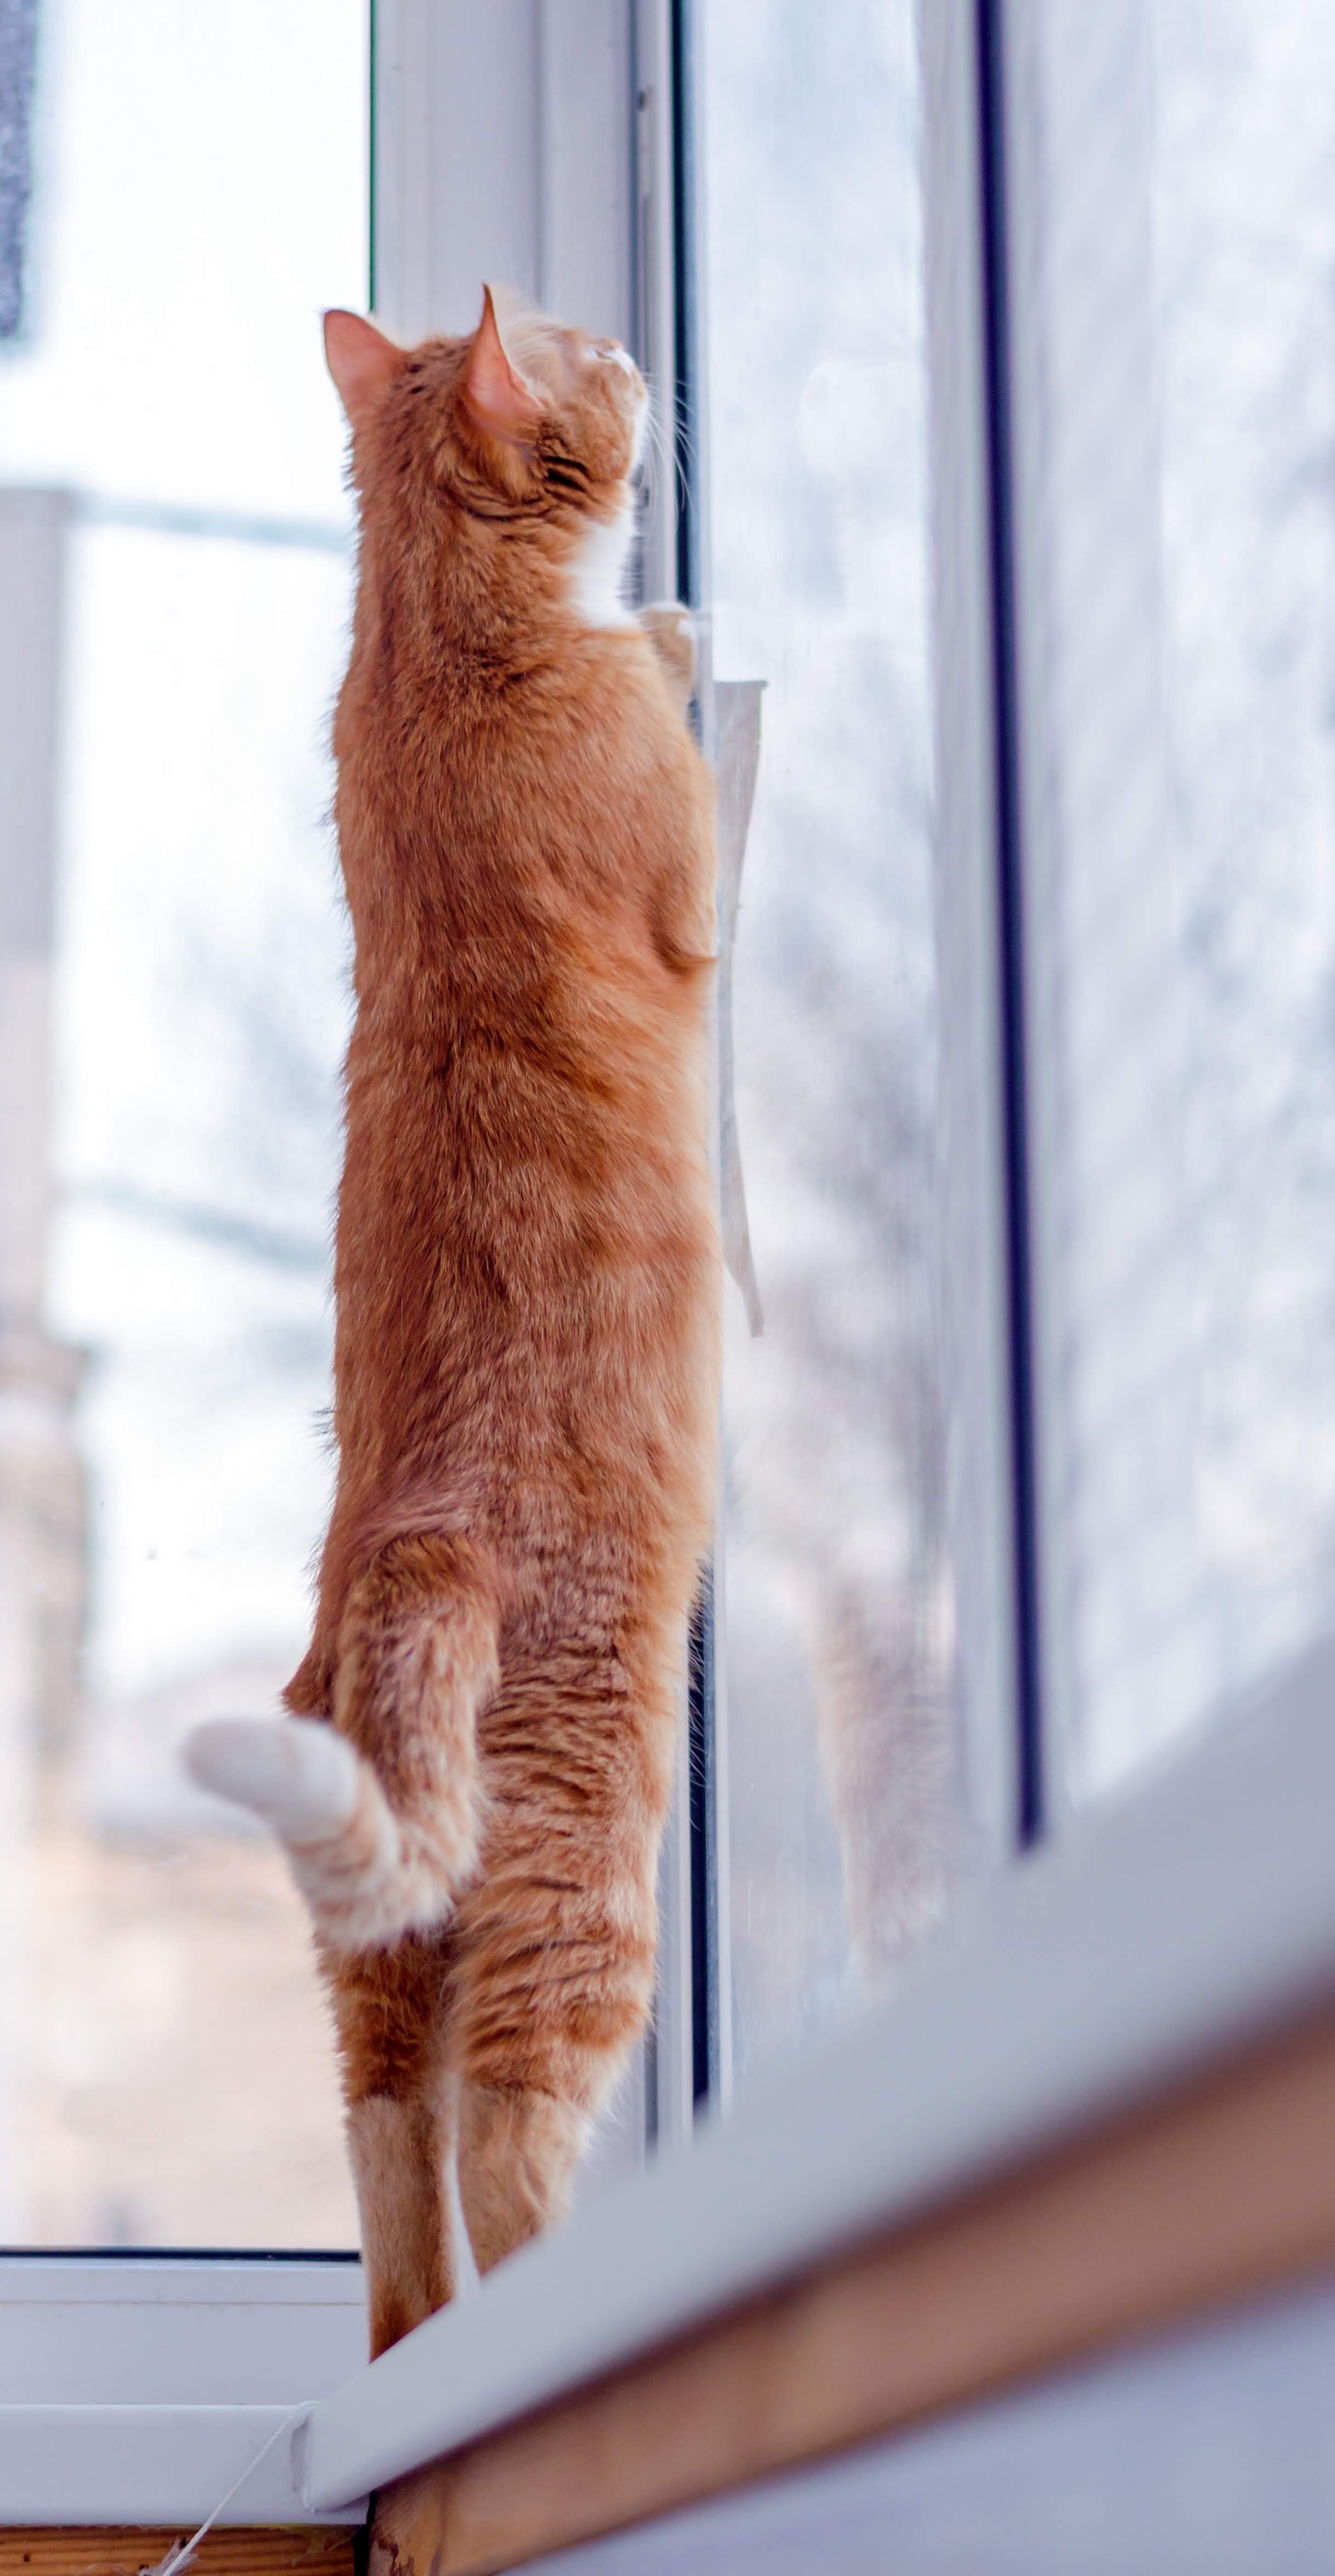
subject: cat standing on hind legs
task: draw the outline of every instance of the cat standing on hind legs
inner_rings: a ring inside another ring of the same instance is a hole
[[[646,391],[626,353],[488,294],[476,333],[403,351],[350,313],[326,317],[326,352],[349,422],[362,537],[351,657],[335,720],[338,842],[355,936],[356,1018],[346,1064],[346,1151],[336,1238],[335,1428],[340,1466],[310,1649],[286,1694],[291,1717],[202,1727],[187,1754],[196,1778],[269,1819],[307,1899],[336,2016],[376,2352],[451,2296],[457,2270],[446,2175],[453,2159],[472,2250],[485,2271],[564,2207],[581,2144],[646,2021],[654,1982],[656,1854],[670,1796],[687,1617],[712,1518],[719,1270],[707,1147],[707,1023],[714,944],[712,786],[684,722],[683,633],[669,611],[640,625],[620,599]]]

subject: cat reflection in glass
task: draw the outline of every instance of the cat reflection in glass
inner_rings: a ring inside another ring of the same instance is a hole
[[[193,1777],[269,1821],[310,1909],[338,2033],[376,2353],[452,2296],[459,2272],[451,2168],[474,2259],[485,2272],[563,2208],[583,2143],[647,2019],[654,1981],[656,1859],[673,1776],[686,1622],[710,1526],[716,1413],[718,1257],[707,1147],[707,1023],[714,945],[713,789],[684,719],[692,651],[678,611],[632,615],[621,597],[647,392],[628,354],[487,291],[477,331],[404,350],[350,312],[325,317],[327,359],[351,429],[361,554],[351,656],[335,719],[337,836],[355,937],[356,1018],[345,1067],[346,1143],[335,1246],[337,1495],[322,1556],[313,1643],[285,1695],[290,1716],[210,1722],[187,1747]]]

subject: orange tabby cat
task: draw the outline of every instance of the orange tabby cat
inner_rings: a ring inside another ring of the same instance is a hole
[[[648,2014],[654,1974],[656,1857],[671,1787],[686,1619],[710,1525],[716,1384],[717,1251],[706,1143],[706,1026],[714,936],[712,790],[683,718],[682,634],[674,611],[638,624],[619,598],[646,390],[626,353],[487,295],[477,333],[403,351],[351,313],[326,317],[328,361],[351,425],[362,548],[352,653],[336,716],[337,824],[357,949],[336,1259],[338,1493],[323,1556],[313,1644],[286,1694],[291,1718],[213,1723],[191,1739],[194,1776],[272,1822],[310,1906],[338,2027],[377,2352],[452,2295],[455,2276],[446,2175],[452,2157],[476,2263],[488,2268],[561,2209],[581,2144]]]

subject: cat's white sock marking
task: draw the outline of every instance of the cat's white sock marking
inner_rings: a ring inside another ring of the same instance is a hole
[[[591,520],[584,531],[571,565],[572,600],[581,622],[590,627],[615,628],[631,626],[635,621],[622,595],[633,532],[632,502],[629,492],[613,520]]]
[[[356,1750],[327,1722],[283,1716],[259,1719],[216,1719],[195,1727],[182,1749],[186,1770],[199,1787],[249,1809],[269,1823],[282,1840],[297,1846],[317,1842],[347,1825],[357,1805],[361,1778]]]

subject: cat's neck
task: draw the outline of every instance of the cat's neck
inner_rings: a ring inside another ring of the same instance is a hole
[[[435,511],[417,513],[411,528],[371,524],[364,526],[357,622],[393,639],[392,660],[406,675],[417,663],[436,680],[454,670],[469,688],[488,676],[501,681],[560,659],[573,632],[626,631],[638,623],[626,597],[634,530],[633,499],[628,489],[612,515],[587,519],[581,528],[481,518],[444,495]]]

